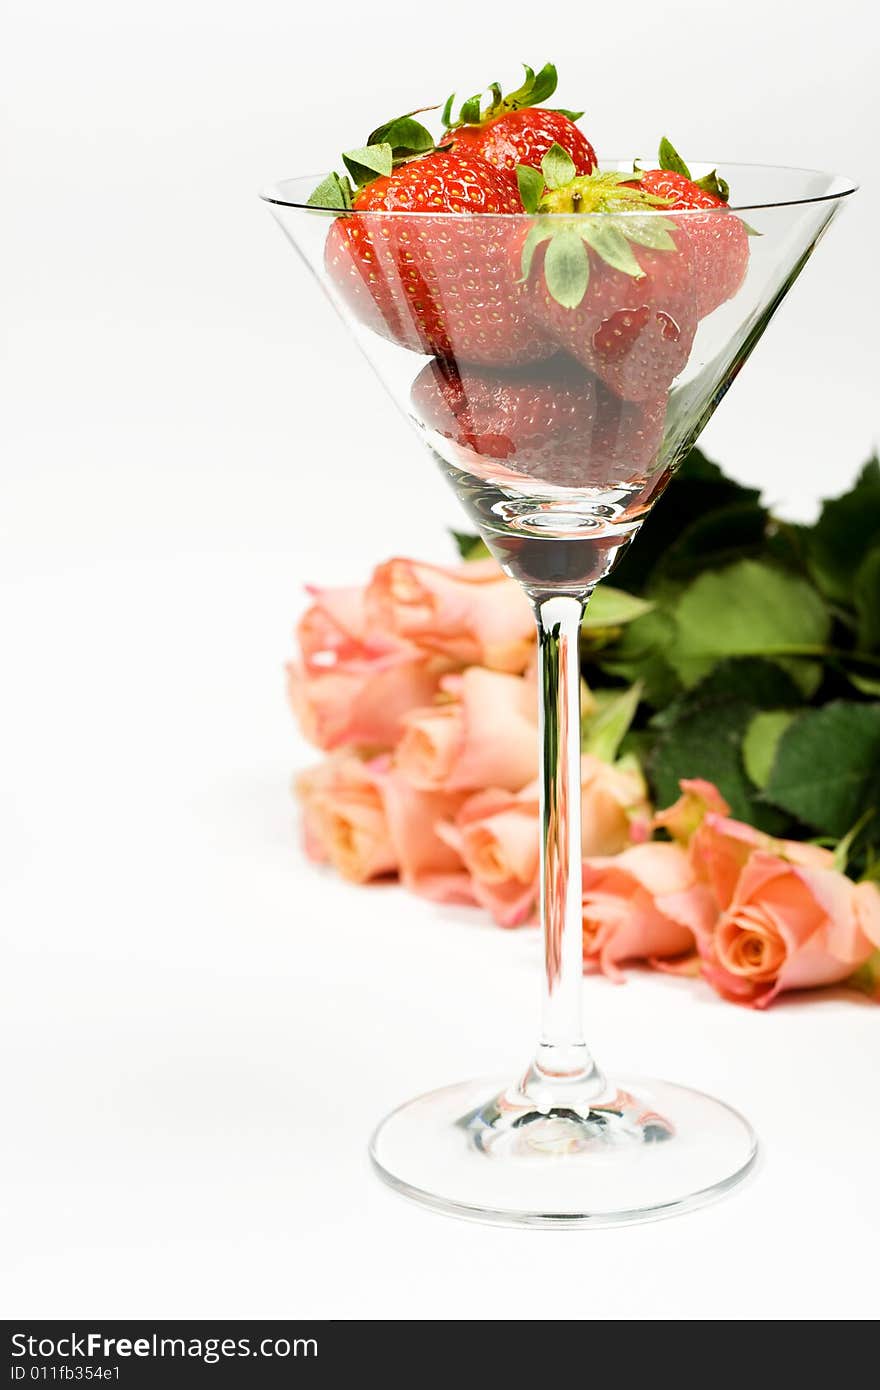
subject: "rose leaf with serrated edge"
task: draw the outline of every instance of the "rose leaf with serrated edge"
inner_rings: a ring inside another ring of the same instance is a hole
[[[790,710],[762,710],[754,715],[744,734],[742,750],[745,767],[750,778],[759,788],[763,788],[769,779],[778,745],[782,735],[795,717],[795,712]]]
[[[612,627],[621,627],[650,612],[654,606],[651,602],[602,582],[595,590],[588,604],[582,626],[583,631]]]
[[[581,746],[582,751],[609,763],[615,759],[621,744],[633,721],[641,698],[642,684],[637,682],[625,690],[602,690],[593,692],[597,706],[594,712],[583,719]]]
[[[786,730],[780,740],[770,777],[763,793],[766,799],[822,833],[838,837],[846,834],[867,809],[880,804],[880,703],[869,704],[835,701],[823,707],[805,711]]]
[[[676,605],[677,640],[668,657],[686,685],[695,684],[720,658],[732,656],[766,656],[777,660],[820,655],[829,635],[830,614],[814,588],[806,580],[773,566],[745,558],[721,570],[702,572],[686,587]]]

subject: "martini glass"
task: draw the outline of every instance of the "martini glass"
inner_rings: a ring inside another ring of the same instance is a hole
[[[483,1221],[544,1226],[606,1225],[657,1218],[704,1204],[742,1181],[756,1159],[756,1137],[745,1119],[723,1103],[689,1088],[654,1079],[606,1078],[588,1051],[582,1024],[582,941],[579,628],[590,593],[618,561],[733,380],[854,185],[842,178],[811,170],[729,165],[723,170],[737,196],[731,207],[691,212],[483,215],[371,211],[341,213],[308,205],[316,178],[283,181],[262,194],[282,229],[317,278],[505,571],[522,585],[533,606],[538,632],[542,836],[540,893],[544,954],[542,1029],[532,1059],[518,1074],[456,1084],[408,1101],[379,1124],[370,1154],[379,1176],[407,1197],[448,1213]],[[624,238],[641,265],[662,263],[653,275],[615,274],[589,252],[601,312],[584,321],[583,306],[550,305],[555,331],[549,333],[540,306],[550,233],[574,233],[591,248]],[[731,277],[726,251],[733,227],[743,263]],[[520,252],[529,237],[537,249],[526,276]]]

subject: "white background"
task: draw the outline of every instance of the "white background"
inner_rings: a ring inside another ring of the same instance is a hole
[[[306,866],[298,851],[288,775],[308,758],[284,705],[282,671],[304,581],[354,581],[389,552],[446,556],[448,508],[407,433],[254,195],[266,179],[324,168],[382,118],[554,58],[562,72],[559,102],[588,108],[583,127],[607,156],[648,153],[665,131],[687,156],[833,167],[864,182],[703,438],[707,450],[792,515],[809,516],[819,495],[842,489],[870,450],[877,432],[875,7],[851,3],[626,4],[413,7],[212,0],[6,0],[2,30],[2,500],[0,504],[0,857],[2,861],[5,1260],[2,1310],[7,1316],[724,1317],[864,1317],[872,1310],[871,1223],[877,1223],[876,1017],[870,1006],[842,997],[783,1004],[764,1018],[717,1003],[704,987],[651,977],[585,986],[598,1051],[621,1069],[644,1066],[719,1093],[748,1112],[765,1139],[765,1164],[746,1193],[702,1213],[653,1226],[592,1233],[518,1232],[466,1226],[407,1207],[370,1178],[363,1149],[371,1124],[395,1102],[435,1084],[519,1064],[529,1047],[538,942],[384,888],[356,891]]]

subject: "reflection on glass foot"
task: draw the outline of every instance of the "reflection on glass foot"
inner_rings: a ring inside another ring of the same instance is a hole
[[[369,1149],[377,1172],[391,1187],[426,1206],[468,1219],[501,1224],[558,1227],[614,1225],[660,1218],[698,1207],[723,1195],[746,1176],[755,1162],[758,1143],[749,1125],[734,1109],[700,1092],[661,1081],[644,1079],[605,1084],[592,1101],[539,1110],[525,1083],[507,1087],[497,1081],[467,1082],[425,1094],[397,1109],[380,1124]]]

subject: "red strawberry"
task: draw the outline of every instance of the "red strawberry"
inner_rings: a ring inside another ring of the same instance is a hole
[[[715,211],[704,218],[698,216],[677,219],[677,227],[685,232],[691,242],[693,251],[697,317],[702,318],[733,296],[741,286],[747,270],[749,258],[748,230],[740,219],[726,210],[727,185],[714,174],[701,181],[693,180],[687,167],[666,139],[660,145],[660,168],[641,172],[639,186],[650,193],[667,199],[670,210],[724,209],[724,213]]]
[[[650,469],[659,448],[665,413],[665,397],[642,404],[624,401],[607,390],[597,378],[567,358],[558,357],[527,372],[505,375],[466,368],[459,371],[440,363],[428,363],[414,383],[411,400],[419,417],[433,430],[452,442],[458,465],[481,476],[498,476],[508,471],[557,487],[583,488],[631,483]]]
[[[538,109],[538,103],[547,99],[556,89],[556,68],[548,63],[537,75],[526,66],[526,83],[515,92],[503,97],[498,83],[492,86],[493,101],[481,112],[479,94],[462,105],[458,123],[451,123],[452,96],[447,102],[443,114],[444,123],[450,127],[442,141],[456,152],[476,154],[506,174],[515,185],[517,165],[538,168],[545,154],[555,143],[565,149],[572,158],[577,174],[589,174],[598,163],[592,146],[574,122],[582,114],[550,109]]]
[[[691,258],[682,251],[655,251],[639,248],[638,263],[642,273],[639,277],[613,268],[591,249],[587,251],[590,267],[589,286],[580,303],[573,308],[559,303],[548,288],[543,272],[546,252],[542,246],[537,252],[528,287],[530,310],[543,332],[549,332],[557,343],[591,370],[616,394],[631,402],[649,400],[665,393],[688,360],[697,322],[693,293]]]
[[[352,211],[370,216],[336,218],[325,246],[325,268],[348,306],[368,327],[415,351],[480,364],[510,367],[551,355],[554,350],[523,312],[521,291],[510,271],[506,237],[495,214],[521,212],[521,201],[507,178],[477,156],[436,151],[394,167],[389,175],[376,177],[352,198]],[[430,214],[485,214],[460,219]]]
[[[544,158],[541,174],[547,186],[534,205],[538,212],[576,214],[570,217],[537,217],[525,235],[521,232],[512,245],[521,267],[529,310],[541,330],[592,371],[616,394],[628,400],[649,401],[663,394],[687,362],[697,324],[690,240],[677,234],[674,220],[657,215],[658,198],[632,185],[631,175],[607,173],[575,177],[570,160],[557,147]]]

